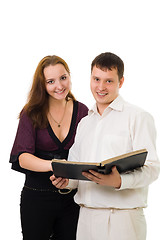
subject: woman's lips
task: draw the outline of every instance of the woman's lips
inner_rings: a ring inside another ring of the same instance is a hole
[[[55,91],[56,94],[61,94],[65,92],[65,89],[64,89],[60,91]]]

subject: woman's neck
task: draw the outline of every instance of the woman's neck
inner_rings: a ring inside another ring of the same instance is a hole
[[[66,99],[59,100],[51,98],[49,100],[49,109],[55,108],[53,109],[58,109],[62,108],[63,109],[65,107],[66,103]]]

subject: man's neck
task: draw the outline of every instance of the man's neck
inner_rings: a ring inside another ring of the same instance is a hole
[[[97,110],[100,115],[102,115],[105,110],[109,105],[110,104],[103,106],[105,107],[101,106],[98,106],[100,105],[96,104],[97,106]]]

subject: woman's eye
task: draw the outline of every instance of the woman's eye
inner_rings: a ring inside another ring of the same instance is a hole
[[[99,78],[95,78],[95,81],[99,81]]]
[[[46,82],[49,84],[53,84],[54,82],[54,80],[50,80]]]
[[[65,80],[67,77],[66,76],[62,76],[61,79],[61,80]]]

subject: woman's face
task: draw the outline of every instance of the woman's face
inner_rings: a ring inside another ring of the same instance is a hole
[[[56,100],[64,100],[66,97],[70,89],[71,85],[70,76],[68,72],[66,71],[65,67],[61,64],[57,64],[53,66],[51,65],[50,65],[44,68],[44,74],[45,80],[46,90],[50,97]]]

